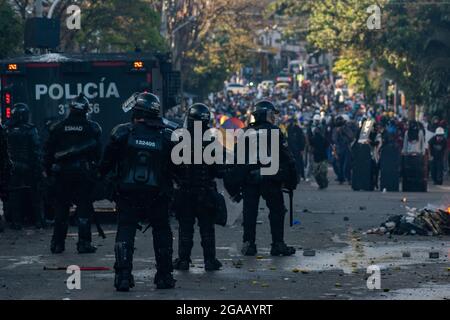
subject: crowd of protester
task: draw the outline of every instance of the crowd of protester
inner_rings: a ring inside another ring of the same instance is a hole
[[[427,176],[430,174],[434,184],[442,184],[444,175],[449,169],[450,159],[448,155],[450,144],[447,121],[437,116],[425,117],[420,121],[410,120],[403,114],[386,107],[382,102],[373,105],[367,104],[362,94],[348,95],[345,89],[332,83],[327,72],[321,71],[311,76],[309,80],[303,80],[296,89],[274,86],[267,88],[260,86],[250,87],[246,94],[233,94],[229,92],[212,93],[205,102],[213,113],[216,127],[220,127],[228,118],[237,118],[247,125],[251,120],[251,113],[256,102],[262,99],[268,99],[275,103],[280,112],[279,123],[280,128],[287,137],[289,146],[295,158],[301,181],[311,181],[314,177],[320,190],[328,186],[327,170],[330,164],[333,169],[338,184],[352,183],[352,169],[355,165],[353,145],[360,139],[361,129],[366,121],[371,120],[371,130],[365,142],[369,145],[372,164],[373,187],[379,189],[379,175],[380,159],[383,146],[394,146],[400,155],[414,154],[424,156]],[[185,109],[179,106],[169,111],[166,116],[181,123]],[[191,99],[184,104],[189,105]]]

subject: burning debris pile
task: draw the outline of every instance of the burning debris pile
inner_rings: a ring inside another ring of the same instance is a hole
[[[407,207],[407,215],[398,215],[391,217],[378,228],[371,229],[366,232],[368,234],[386,234],[386,233],[398,235],[450,235],[450,208],[444,209],[432,206],[430,205],[420,210]]]

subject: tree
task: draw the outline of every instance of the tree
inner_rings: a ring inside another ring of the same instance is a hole
[[[154,1],[144,0],[123,1],[119,0],[85,0],[76,2],[65,0],[61,0],[54,11],[53,18],[59,18],[61,22],[61,40],[60,51],[71,52],[83,51],[92,52],[130,51],[137,47],[144,51],[167,51],[165,40],[159,35],[160,17],[154,6]],[[66,26],[67,15],[66,10],[68,5],[77,4],[81,10],[81,30],[69,30]],[[8,1],[22,19],[23,21],[33,15],[33,6],[34,0],[1,0]],[[44,1],[44,16],[45,16],[55,0]]]
[[[366,26],[370,14],[366,11],[369,6],[374,4],[372,0],[348,0],[298,1],[280,0],[286,7],[285,12],[300,12],[307,13],[308,25],[308,41],[317,48],[328,50],[338,56],[338,61],[344,62],[349,52],[367,61],[357,60],[356,66],[361,67],[368,73],[375,63],[378,68],[384,69],[384,75],[395,81],[406,94],[411,104],[420,103],[425,103],[429,111],[448,106],[448,99],[449,89],[444,84],[448,84],[448,58],[449,46],[442,35],[448,35],[450,31],[450,5],[439,1],[419,2],[381,0],[377,1],[382,13],[381,19],[383,27],[379,30],[371,30]],[[437,41],[433,42],[440,48],[438,52],[426,47],[439,31],[441,35]],[[364,72],[352,73],[360,78],[354,83],[364,82]],[[441,62],[429,63],[437,59]],[[346,68],[339,68],[345,73]],[[354,70],[347,68],[350,73]]]
[[[0,59],[19,53],[21,48],[22,44],[23,25],[20,18],[16,14],[8,1],[4,0],[0,0]]]
[[[239,70],[250,57],[249,49],[255,47],[254,43],[256,27],[262,20],[262,13],[266,7],[268,1],[244,0],[195,0],[175,1],[167,2],[167,10],[168,34],[172,41],[172,51],[174,64],[182,73],[186,87],[190,90],[203,94],[209,91],[221,89],[223,82],[228,75]]]

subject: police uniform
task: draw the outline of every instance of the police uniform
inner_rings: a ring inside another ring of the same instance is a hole
[[[27,210],[26,205],[30,203],[33,214],[32,218],[38,228],[44,227],[41,195],[38,188],[42,179],[42,174],[43,170],[42,165],[41,146],[38,132],[35,126],[29,122],[29,109],[27,105],[20,103],[14,106],[12,113],[11,120],[7,128],[8,150],[9,154],[14,165],[9,181],[9,185],[10,193],[8,203],[8,209],[11,214],[13,229],[20,229]]]
[[[78,253],[94,253],[97,249],[91,245],[91,219],[94,212],[91,195],[93,182],[97,166],[101,156],[101,129],[98,123],[88,120],[86,115],[90,102],[83,96],[79,96],[70,105],[70,112],[66,119],[52,125],[49,131],[49,135],[45,145],[45,151],[44,164],[47,175],[54,179],[55,193],[55,218],[54,231],[51,244],[51,253],[62,253],[65,249],[65,240],[68,228],[68,223],[70,208],[74,203],[77,207],[79,240],[77,244]]]
[[[250,165],[248,167],[245,185],[243,187],[243,224],[244,230],[243,239],[244,245],[242,249],[242,254],[251,256],[257,253],[255,241],[256,235],[256,226],[260,196],[264,199],[270,211],[269,216],[272,238],[272,245],[271,254],[275,256],[284,255],[291,255],[295,253],[295,249],[287,246],[284,242],[284,219],[286,211],[282,190],[283,186],[291,190],[295,189],[298,183],[298,177],[295,165],[295,161],[289,149],[286,140],[280,131],[279,138],[279,155],[280,167],[278,173],[272,176],[260,176],[260,166]],[[267,130],[267,136],[270,137],[270,130],[279,130],[279,128],[267,120],[267,112],[277,113],[277,111],[271,102],[267,101],[261,101],[256,104],[256,110],[253,114],[255,118],[255,122],[249,125],[246,130],[252,129],[257,132],[261,130]],[[272,142],[269,139],[268,144]]]
[[[132,275],[134,244],[135,236],[139,221],[146,219],[150,222],[152,229],[157,272],[153,281],[159,289],[174,288],[175,282],[172,276],[172,234],[169,222],[168,207],[169,197],[172,187],[171,151],[172,143],[170,139],[172,131],[166,127],[162,119],[158,116],[160,106],[158,97],[148,93],[143,93],[138,96],[133,108],[134,122],[120,125],[113,129],[100,166],[100,172],[102,176],[113,173],[117,182],[114,198],[119,214],[115,249],[116,261],[114,266],[116,275],[114,285],[118,291],[127,291],[134,286],[134,280]]]
[[[6,187],[6,183],[10,173],[11,165],[10,159],[8,151],[8,143],[6,133],[6,131],[2,125],[0,123],[0,195],[3,197]]]
[[[5,190],[7,186],[7,181],[9,177],[11,166],[11,164],[8,152],[8,145],[7,141],[6,132],[2,125],[0,123],[0,199],[3,203],[6,198],[6,192]],[[0,232],[3,231],[3,221],[0,215]]]
[[[202,164],[182,164],[176,167],[176,180],[179,187],[175,197],[174,204],[177,218],[179,222],[178,257],[174,263],[174,268],[178,270],[188,270],[191,260],[191,252],[193,245],[194,227],[196,219],[200,229],[200,233],[206,271],[218,270],[222,265],[216,258],[215,231],[215,220],[218,208],[218,194],[215,179],[222,177],[221,169],[219,164],[205,164],[202,160]],[[188,132],[193,136],[194,132],[194,122],[202,123],[203,132],[209,128],[210,112],[207,106],[203,104],[194,104],[189,109],[187,115],[186,124]],[[191,154],[191,162],[194,158],[194,148],[192,143]],[[204,149],[207,144],[202,141]]]

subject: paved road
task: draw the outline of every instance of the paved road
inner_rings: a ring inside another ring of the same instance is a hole
[[[37,231],[31,228],[18,232],[8,230],[0,236],[0,299],[256,299],[450,299],[450,282],[449,259],[450,237],[392,236],[364,235],[363,232],[382,223],[388,216],[405,212],[405,205],[412,207],[422,207],[428,204],[450,204],[449,192],[450,186],[430,187],[430,192],[421,194],[366,192],[352,192],[349,187],[332,184],[328,190],[319,191],[309,183],[303,183],[295,194],[295,219],[301,222],[292,228],[286,227],[286,241],[297,248],[296,256],[275,258],[270,256],[270,232],[266,206],[261,202],[259,222],[257,230],[258,257],[244,257],[240,255],[242,233],[240,205],[229,204],[230,226],[217,228],[218,257],[225,263],[222,271],[213,273],[204,273],[198,233],[196,237],[193,258],[193,266],[189,272],[176,272],[177,290],[155,290],[152,281],[155,271],[152,245],[151,232],[137,235],[134,269],[137,287],[129,293],[116,293],[113,289],[113,271],[91,272],[81,272],[81,290],[68,290],[65,281],[69,275],[62,271],[44,271],[43,266],[62,266],[74,264],[82,266],[112,266],[114,261],[113,245],[115,225],[104,226],[110,235],[105,241],[94,235],[94,242],[99,248],[97,255],[76,255],[76,230],[71,228],[64,255],[53,256],[49,253],[50,230]],[[381,290],[368,290],[366,282],[368,265],[378,265],[381,270]],[[303,257],[303,249],[316,249],[316,257]],[[429,251],[439,251],[440,259],[429,259]],[[176,221],[173,221],[174,243],[177,243]],[[403,251],[410,252],[411,258],[402,258]]]

